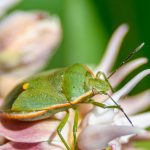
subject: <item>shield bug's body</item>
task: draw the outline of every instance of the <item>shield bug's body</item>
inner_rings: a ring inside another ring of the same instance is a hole
[[[105,94],[112,89],[108,81],[100,79],[100,75],[105,75],[100,72],[95,76],[89,68],[84,65],[80,64],[75,64],[67,68],[59,69],[52,71],[39,74],[27,79],[18,85],[7,97],[4,103],[1,108],[1,113],[4,117],[21,120],[26,121],[31,121],[44,119],[49,117],[53,115],[58,112],[66,111],[66,115],[59,125],[57,130],[58,134],[68,150],[70,150],[70,148],[66,142],[61,134],[61,131],[66,123],[69,116],[68,109],[73,108],[75,111],[75,118],[73,130],[74,130],[74,144],[76,147],[76,134],[78,122],[78,114],[76,110],[77,104],[82,103],[90,103],[100,107],[107,108],[105,105],[97,102],[94,102],[91,98],[95,95],[99,93]],[[118,108],[122,108],[119,105]]]
[[[13,118],[17,119],[30,121],[44,119],[54,114],[63,110],[67,110],[72,107],[81,102],[87,101],[96,94],[96,90],[98,92],[106,93],[110,88],[108,83],[104,80],[98,78],[85,66],[81,64],[76,64],[67,68],[59,69],[57,70],[36,75],[26,80],[17,86],[7,97],[1,109],[9,118]]]

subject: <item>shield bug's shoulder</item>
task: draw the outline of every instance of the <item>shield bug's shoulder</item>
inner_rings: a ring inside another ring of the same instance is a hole
[[[66,69],[64,76],[63,87],[63,91],[69,101],[76,101],[76,99],[77,99],[81,96],[87,93],[85,92],[88,92],[88,89],[86,87],[86,83],[89,78],[93,78],[94,76],[90,69],[85,66],[86,65],[80,64],[75,64],[71,66]]]

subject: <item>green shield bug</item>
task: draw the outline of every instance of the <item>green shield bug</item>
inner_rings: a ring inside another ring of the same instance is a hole
[[[57,113],[57,112],[66,111],[66,114],[64,118],[60,123],[57,129],[58,134],[64,144],[68,150],[70,150],[70,147],[62,136],[61,132],[67,121],[69,116],[69,113],[68,109],[73,108],[75,112],[73,131],[74,141],[74,149],[76,149],[76,135],[78,123],[78,113],[76,109],[77,108],[77,104],[82,103],[90,103],[97,106],[104,108],[117,108],[121,110],[129,121],[132,125],[132,123],[121,107],[115,102],[107,92],[110,90],[113,90],[107,78],[102,72],[98,72],[95,76],[92,72],[88,67],[82,64],[75,64],[69,67],[50,71],[36,75],[25,80],[16,87],[10,92],[1,108],[0,116],[1,115],[8,118],[16,119],[24,121],[32,121],[44,119],[49,117]],[[107,106],[104,104],[95,101],[91,98],[97,94],[103,94],[108,95],[115,104],[115,106]],[[126,63],[138,49],[139,50],[142,47],[141,45],[132,52],[130,56],[125,59]],[[99,78],[102,75],[104,79]]]

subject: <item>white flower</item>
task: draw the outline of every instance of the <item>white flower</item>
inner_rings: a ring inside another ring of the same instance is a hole
[[[0,17],[4,15],[7,10],[22,0],[1,0],[0,3]]]
[[[145,128],[150,126],[150,121],[145,121],[150,119],[150,113],[145,113],[141,115],[129,116],[134,126],[132,127],[127,119],[120,111],[112,109],[105,109],[97,107],[94,107],[84,118],[82,121],[82,130],[79,136],[78,145],[81,150],[96,150],[100,149],[107,148],[108,144],[110,145],[113,150],[118,150],[122,149],[121,144],[128,141],[131,136],[124,136],[127,135],[134,135],[140,133],[141,135],[146,134],[141,128]],[[146,69],[148,70],[143,71],[136,76],[130,81],[120,90],[112,94],[112,98],[117,102],[125,109],[124,111],[129,115],[136,113],[146,108],[150,101],[149,97],[150,93],[149,90],[137,96],[131,98],[136,98],[137,104],[134,99],[134,101],[128,101],[131,99],[129,96],[124,100],[129,102],[125,104],[121,103],[126,95],[146,76],[150,74],[150,69]],[[112,68],[116,58],[122,41],[128,30],[127,25],[121,25],[116,31],[113,35],[108,45],[108,47],[104,57],[101,62],[97,67],[95,72],[100,70],[106,73],[106,75],[110,74],[112,70],[110,69]],[[127,63],[123,66],[110,78],[110,82],[113,87],[117,86],[129,73],[141,65],[147,62],[147,58],[140,58]],[[94,97],[98,102],[103,102],[107,105],[114,105],[111,99],[105,96],[98,95]],[[118,138],[122,136],[122,138]]]
[[[50,16],[43,12],[24,12],[18,11],[20,12],[15,12],[8,16],[3,19],[0,23],[0,69],[0,83],[1,81],[0,88],[1,96],[4,97],[20,80],[37,72],[41,69],[47,64],[47,60],[53,55],[55,49],[58,45],[60,41],[61,33],[61,28],[60,23],[58,18],[54,16]]]

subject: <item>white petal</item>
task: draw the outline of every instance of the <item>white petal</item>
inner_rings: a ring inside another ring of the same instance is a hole
[[[150,106],[150,90],[146,90],[148,91],[145,91],[141,93],[134,96],[127,97],[126,99],[121,101],[120,103],[122,107],[128,115],[130,115],[135,114],[144,110]]]
[[[147,63],[148,60],[145,58],[140,58],[136,59],[127,63],[124,65],[118,70],[117,71],[109,80],[112,86],[113,87],[117,86],[124,78],[134,70],[144,64]]]
[[[144,113],[139,115],[131,116],[130,118],[132,122],[135,127],[144,128],[146,128],[150,126],[150,112],[146,112],[148,113]],[[116,118],[115,124],[121,125],[124,124],[122,125],[127,125],[130,123],[126,120],[128,119],[122,118],[123,119],[119,118],[117,120]]]
[[[21,0],[1,0],[0,3],[0,16],[4,15],[7,10],[20,1]]]
[[[91,125],[82,130],[79,136],[78,143],[79,148],[82,150],[98,150],[104,148],[106,148],[108,143],[114,139],[118,137],[131,134],[141,133],[145,132],[142,130],[134,127],[126,126],[109,126],[95,125]]]
[[[150,69],[146,69],[148,70],[145,70],[141,72],[128,82],[124,87],[114,94],[112,95],[114,96],[112,96],[115,101],[117,101],[122,97],[128,94],[141,80],[145,77],[150,74]],[[110,104],[114,104],[111,100],[110,98],[107,102],[108,102],[109,100]]]
[[[150,113],[148,112],[149,113],[144,113],[139,115],[133,116],[130,117],[131,120],[134,126],[140,128],[146,128],[150,126]],[[124,118],[119,118],[115,120],[114,124],[121,125],[127,125],[130,123]],[[145,138],[145,140],[149,140],[150,138],[150,134],[149,132],[145,132],[145,134],[143,131],[143,134],[138,135],[134,138],[138,138],[138,137],[144,140]],[[130,139],[133,135],[127,135],[129,136],[124,136],[120,138],[120,142],[123,143],[128,143]]]
[[[122,150],[122,146],[119,140],[119,138],[118,138],[114,140],[109,143],[109,145],[110,145],[112,150]]]
[[[97,113],[95,109],[95,112],[91,111],[93,112],[90,112],[85,116],[83,121],[82,122],[82,126],[84,129],[87,125],[102,124],[111,124],[113,120],[114,116],[114,112],[115,113],[113,109],[105,110],[101,108],[99,108]],[[101,115],[100,113],[101,110]]]
[[[95,72],[102,71],[106,73],[106,74],[110,72],[112,67],[113,66],[119,51],[121,45],[124,38],[128,31],[128,26],[126,24],[122,24],[121,27],[120,25],[118,29],[117,27],[117,29],[113,34],[110,40],[106,49],[106,52],[102,60],[95,70]]]
[[[20,64],[26,66],[24,65],[29,65],[34,63],[34,68],[32,65],[32,69],[35,70],[35,67],[38,71],[42,68],[38,68],[39,62],[43,65],[46,64],[47,59],[48,61],[49,56],[52,56],[54,49],[58,44],[61,38],[61,26],[59,21],[57,17],[53,16],[49,16],[43,12],[29,12],[17,11],[8,16],[0,22],[0,36],[3,42],[1,44],[1,48],[3,51],[2,60],[3,67],[14,68]],[[30,71],[29,69],[26,74]],[[18,68],[14,72],[18,72],[16,71]],[[3,59],[6,58],[8,59]],[[20,66],[19,69],[21,68]]]

